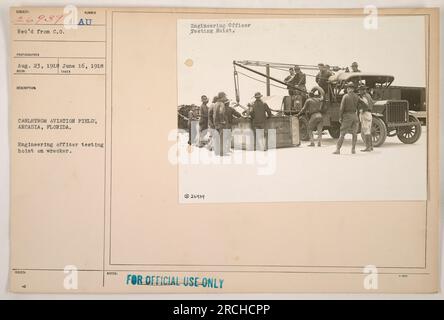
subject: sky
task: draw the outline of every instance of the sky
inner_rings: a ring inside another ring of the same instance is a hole
[[[178,104],[199,104],[202,93],[211,97],[224,90],[230,99],[234,99],[233,60],[251,60],[308,65],[316,65],[320,62],[331,65],[350,66],[353,61],[358,61],[360,71],[395,75],[394,85],[407,86],[425,86],[425,21],[423,16],[405,16],[401,17],[378,17],[378,29],[365,29],[362,17],[333,17],[281,19],[221,19],[179,20],[177,25],[178,37],[177,63],[178,67]],[[250,27],[236,28],[234,33],[191,33],[193,24],[226,24],[231,23],[250,24]],[[256,91],[260,91],[265,95],[265,84],[256,81],[240,75],[240,91],[241,105],[249,102]],[[271,75],[282,80],[289,73],[281,71],[272,71]],[[271,95],[285,95],[287,90],[271,87]],[[310,89],[315,83],[313,77],[307,76],[307,88]],[[308,71],[305,73],[314,75],[316,71]],[[259,76],[250,74],[256,78],[264,79]]]

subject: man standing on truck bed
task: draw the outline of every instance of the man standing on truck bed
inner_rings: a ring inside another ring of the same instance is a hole
[[[263,150],[267,150],[268,142],[268,133],[265,127],[265,123],[266,119],[272,116],[271,110],[267,104],[261,100],[262,96],[261,92],[256,92],[254,96],[255,100],[252,104],[249,113],[252,119],[252,127],[254,135],[254,145],[255,151],[258,146],[258,141],[257,136],[259,132],[261,137],[260,141],[264,143]],[[265,135],[265,141],[262,139]]]
[[[319,72],[316,76],[315,82],[323,89],[326,95],[325,99],[329,100],[328,95],[328,78],[334,74],[329,70],[326,67],[323,63],[320,63],[318,64]]]
[[[344,138],[347,133],[352,133],[352,146],[351,153],[355,155],[355,149],[357,140],[357,136],[359,121],[357,114],[357,108],[359,97],[354,91],[355,86],[353,82],[350,82],[346,84],[347,92],[343,97],[341,103],[339,113],[339,122],[341,123],[340,132],[340,136],[337,142],[336,150],[333,154],[340,154],[340,150],[343,144]]]
[[[294,83],[297,88],[305,92],[306,92],[306,74],[302,72],[300,67],[297,65],[294,66],[295,75],[295,79]],[[303,92],[297,91],[296,94],[300,94]]]
[[[367,88],[364,84],[360,84],[358,88],[360,100],[358,101],[358,105],[359,117],[361,124],[361,131],[364,137],[364,140],[366,147],[362,152],[368,152],[373,151],[372,140],[371,128],[372,124],[372,115],[373,101],[370,95],[366,90]]]
[[[196,144],[196,139],[198,132],[199,117],[198,108],[197,106],[193,104],[190,109],[187,115],[188,127],[188,145],[191,146]]]
[[[287,85],[288,92],[290,96],[294,96],[296,93],[296,89],[295,91],[293,87],[296,85],[296,76],[295,71],[293,67],[289,68],[289,74],[284,80],[284,81],[288,86]]]
[[[295,66],[289,69],[290,75],[285,78],[284,81],[287,85],[288,92],[291,100],[291,108],[293,109],[295,106],[295,102],[297,98],[298,94],[300,96],[305,94],[306,90],[306,74],[302,72],[299,66],[295,64]]]
[[[213,137],[214,149],[216,155],[225,156],[224,143],[224,128],[226,131],[225,110],[225,104],[228,100],[224,92],[219,92],[217,97],[217,101],[212,109],[210,110],[209,115],[212,119],[212,123],[214,127]]]

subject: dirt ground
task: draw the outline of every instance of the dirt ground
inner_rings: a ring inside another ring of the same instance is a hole
[[[396,137],[387,137],[385,143],[370,153],[360,152],[364,145],[359,135],[355,154],[351,154],[351,135],[347,135],[341,151],[341,155],[334,155],[336,141],[325,131],[323,135],[323,143],[321,147],[307,147],[308,142],[303,142],[299,147],[283,148],[266,151],[255,151],[232,150],[230,156],[220,157],[205,148],[194,147],[186,153],[190,164],[180,164],[179,169],[179,201],[187,203],[192,202],[267,202],[290,201],[346,201],[369,200],[426,200],[427,170],[427,127],[423,126],[421,138],[415,144],[405,145]],[[181,134],[179,141],[179,148],[185,148],[188,134]],[[186,194],[205,195],[199,198],[185,197]]]

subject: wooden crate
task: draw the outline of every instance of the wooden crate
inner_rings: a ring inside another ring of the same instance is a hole
[[[276,134],[276,148],[297,146],[300,144],[299,133],[299,121],[297,117],[293,116],[274,116],[266,120],[265,126],[267,130],[274,129]],[[253,150],[254,142],[254,138],[252,135],[252,124],[250,119],[246,118],[237,119],[233,127],[232,147],[237,149],[248,150]],[[237,143],[235,146],[235,138]]]

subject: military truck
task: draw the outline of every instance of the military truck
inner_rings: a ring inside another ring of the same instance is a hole
[[[402,99],[387,99],[387,92],[394,80],[394,76],[383,74],[359,72],[344,72],[345,68],[334,66],[332,71],[340,71],[328,78],[323,111],[323,117],[324,127],[334,139],[340,136],[339,109],[342,98],[346,91],[345,85],[349,82],[357,84],[365,84],[374,100],[372,128],[373,146],[378,147],[384,143],[387,137],[397,136],[401,142],[408,144],[416,143],[421,135],[421,122],[409,108],[409,101]],[[282,89],[290,88],[288,84],[270,75],[270,69],[284,70],[293,64],[263,62],[246,60],[248,61],[233,61],[237,100],[239,101],[238,92],[239,92],[236,67],[240,67],[266,79],[267,95],[270,96],[270,87],[275,83],[283,85]],[[308,93],[296,87],[291,87],[299,93],[294,97],[282,96],[281,113],[291,116],[297,114],[302,108]],[[308,118],[302,115],[299,119],[300,140],[308,140]],[[299,65],[301,69],[317,71],[317,65]],[[265,67],[265,74],[251,67]]]

